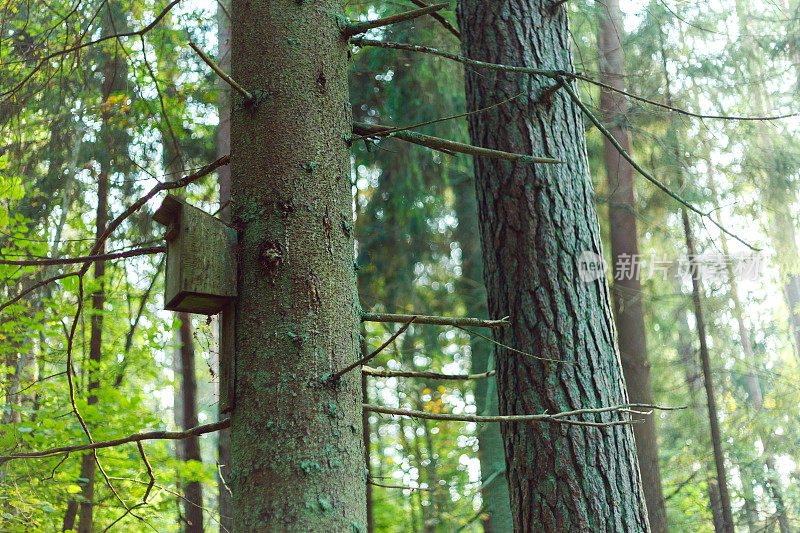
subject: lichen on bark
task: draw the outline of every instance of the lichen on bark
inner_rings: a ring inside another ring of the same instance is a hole
[[[353,370],[333,384],[325,378],[358,356],[358,322],[351,234],[333,230],[332,220],[352,221],[348,147],[345,140],[351,126],[347,84],[347,45],[332,13],[343,14],[343,2],[330,0],[312,1],[232,1],[232,77],[249,90],[261,95],[257,103],[242,107],[234,101],[231,126],[231,198],[232,224],[239,232],[240,256],[236,318],[235,406],[231,428],[234,525],[236,531],[347,531],[365,524],[365,485],[360,400],[360,371]]]

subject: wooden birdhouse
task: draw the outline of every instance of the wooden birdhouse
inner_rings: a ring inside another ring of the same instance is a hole
[[[152,218],[166,227],[167,254],[165,280],[165,309],[169,310],[209,315],[216,314],[237,295],[235,246],[237,239],[236,232],[218,219],[198,208],[172,195],[168,194]]]

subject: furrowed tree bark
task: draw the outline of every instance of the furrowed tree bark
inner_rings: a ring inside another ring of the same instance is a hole
[[[233,527],[232,516],[231,492],[227,483],[230,477],[231,454],[230,449],[230,428],[220,430],[218,435],[217,456],[218,466],[217,477],[220,532],[231,532]],[[230,136],[231,92],[230,86],[222,80],[218,80],[219,93],[217,104],[219,123],[217,130],[217,156],[221,157],[230,153]],[[230,72],[230,0],[217,0],[217,18],[218,40],[217,63],[224,72]],[[230,198],[231,194],[230,167],[226,165],[219,168],[217,175],[218,177],[220,200],[220,219],[227,224],[231,222]],[[223,339],[223,323],[220,319],[218,339]],[[219,420],[227,418],[230,414],[219,412]],[[225,310],[229,313],[233,313],[233,305]],[[226,386],[220,382],[220,387]],[[217,374],[221,378],[221,371]]]
[[[472,176],[466,176],[453,185],[455,196],[455,207],[458,223],[455,234],[461,250],[461,275],[458,290],[464,302],[467,317],[488,318],[486,291],[483,280],[483,265],[481,253],[475,183]],[[483,522],[485,533],[500,533],[513,531],[507,478],[505,472],[505,455],[499,424],[485,424],[478,428],[479,457],[481,469],[481,492],[484,510],[488,516]],[[477,413],[481,415],[498,415],[497,388],[495,377],[474,381],[474,391]],[[475,336],[470,336],[471,373],[475,374],[489,371],[495,368],[493,349],[489,343]]]
[[[361,382],[359,368],[333,381],[328,376],[359,357],[359,321],[354,268],[349,150],[346,140],[352,128],[347,85],[347,44],[341,32],[345,3],[337,0],[255,2],[232,0],[232,77],[256,96],[256,102],[244,103],[234,94],[231,118],[231,199],[232,223],[239,233],[240,257],[236,311],[235,407],[231,416],[231,429],[233,513],[235,531],[348,531],[365,529],[365,477],[361,411]]]
[[[711,368],[701,301],[701,290],[699,276],[692,267],[692,299],[694,308],[700,351],[700,359],[704,385],[706,392],[709,423],[715,464],[717,475],[717,484],[722,514],[722,530],[726,533],[734,533],[733,517],[725,464],[714,389],[712,380],[713,376]],[[695,250],[690,223],[686,210],[681,210],[687,250],[690,262],[694,262]]]
[[[96,236],[99,238],[105,231],[108,220],[108,198],[110,183],[110,175],[117,161],[121,159],[123,148],[118,138],[120,126],[113,124],[114,116],[113,110],[106,106],[111,95],[124,89],[127,81],[127,66],[120,50],[116,47],[111,51],[103,52],[101,56],[103,80],[101,88],[101,97],[104,105],[101,117],[101,129],[99,135],[99,152],[97,158],[100,168],[97,180]],[[91,296],[89,363],[87,391],[87,405],[97,405],[98,399],[94,392],[99,386],[100,365],[102,358],[103,309],[105,302],[105,295],[103,279],[106,268],[106,262],[101,260],[94,262],[94,278],[100,281],[100,286]],[[94,530],[93,513],[95,498],[95,451],[82,455],[80,476],[84,481],[80,481],[82,501],[79,509],[78,533],[90,533]],[[120,16],[119,5],[115,2],[110,2],[103,14],[103,33],[109,35],[115,33],[115,27],[123,27],[124,16]],[[97,251],[98,255],[105,253],[105,243]]]
[[[578,107],[561,91],[552,92],[553,81],[505,72],[466,72],[468,110],[475,111],[528,90],[530,95],[468,117],[472,144],[515,152],[543,154],[565,162],[560,165],[536,165],[475,158],[475,170],[485,274],[490,316],[510,316],[511,325],[493,332],[499,342],[539,356],[572,361],[576,364],[548,363],[517,355],[500,346],[495,348],[500,413],[504,415],[598,407],[627,402],[606,278],[585,282],[579,278],[578,259],[584,251],[601,255],[599,231],[585,150],[584,126]],[[502,430],[515,531],[649,531],[632,432],[628,426],[600,430],[542,426],[530,424],[503,424]],[[567,16],[564,7],[545,1],[511,0],[503,3],[461,0],[458,10],[464,54],[472,59],[531,67],[573,71]]]
[[[635,261],[639,253],[633,169],[608,139],[604,137],[604,158],[608,197],[608,210],[613,278],[612,290],[619,348],[628,395],[632,403],[654,404],[648,354],[641,285],[638,271],[621,270],[616,267],[626,261]],[[658,439],[654,416],[637,416],[644,421],[633,427],[640,470],[651,530],[655,533],[667,533],[668,527],[658,455]],[[596,4],[598,19],[598,38],[600,81],[624,91],[624,56],[621,38],[623,30],[619,0],[608,0],[601,4]],[[631,140],[627,125],[628,104],[620,93],[601,88],[601,115],[609,131],[626,152],[631,153]]]

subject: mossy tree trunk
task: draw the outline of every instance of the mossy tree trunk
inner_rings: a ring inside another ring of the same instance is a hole
[[[628,395],[632,403],[654,404],[646,335],[641,282],[637,271],[620,270],[615,267],[623,261],[636,261],[639,255],[633,167],[624,160],[610,139],[604,139],[604,159],[608,196],[608,210],[613,278],[612,292],[620,352]],[[644,420],[633,428],[650,526],[654,533],[666,533],[668,528],[658,456],[658,440],[654,416],[639,416]],[[599,62],[600,80],[620,90],[625,90],[621,13],[618,0],[608,0],[602,4],[597,4]],[[631,153],[631,140],[627,124],[628,104],[622,94],[601,88],[601,112],[607,127],[617,141],[627,152]]]
[[[365,472],[362,434],[360,370],[356,370],[331,383],[329,376],[359,356],[359,334],[353,249],[349,150],[346,139],[352,129],[347,86],[347,44],[340,30],[345,2],[333,0],[256,2],[233,0],[231,8],[232,77],[256,95],[256,101],[246,104],[236,95],[231,116],[231,220],[239,235],[240,256],[236,310],[235,406],[231,416],[232,487],[234,531],[349,531],[365,529]]]
[[[562,165],[544,166],[475,158],[476,183],[488,301],[490,316],[510,316],[511,325],[494,333],[498,341],[519,350],[568,363],[545,362],[497,347],[495,351],[500,414],[555,412],[627,402],[606,278],[584,283],[578,275],[578,259],[584,251],[601,254],[599,230],[585,150],[584,125],[578,108],[562,90],[551,94],[552,80],[507,73],[466,71],[468,109],[474,111],[526,91],[527,95],[468,118],[473,144],[506,151],[549,156],[563,161]],[[632,430],[625,426],[603,429],[531,424],[503,425],[502,430],[515,531],[648,531]],[[545,0],[494,2],[462,0],[458,6],[464,53],[477,60],[539,68],[573,70],[567,15],[563,6]]]

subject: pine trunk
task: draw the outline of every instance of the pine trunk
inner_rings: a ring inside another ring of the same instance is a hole
[[[232,487],[235,531],[339,531],[364,530],[366,521],[364,456],[362,435],[360,370],[356,369],[331,382],[329,377],[359,356],[358,308],[355,289],[349,149],[346,140],[352,129],[347,84],[347,40],[340,35],[345,3],[336,0],[251,2],[232,1],[232,77],[255,95],[255,101],[244,103],[238,93],[233,99],[231,119],[231,220],[239,235],[240,256],[236,310],[235,407],[231,415]]]
[[[485,287],[484,283],[474,179],[466,177],[453,185],[458,224],[455,235],[461,250],[461,275],[458,290],[463,299],[467,316],[488,318]],[[488,517],[483,520],[484,532],[489,533],[503,533],[513,531],[508,485],[505,470],[505,456],[500,428],[498,424],[486,424],[478,428],[479,457],[481,469],[481,492],[484,511]],[[492,378],[475,381],[474,391],[477,413],[483,415],[498,415],[496,379]],[[470,340],[471,362],[471,373],[482,373],[495,368],[492,346],[482,339],[472,336]]]
[[[641,284],[638,271],[621,271],[616,266],[629,261],[636,261],[639,254],[633,169],[608,139],[604,139],[604,158],[608,191],[608,199],[611,257],[614,273],[612,290],[620,354],[630,402],[648,404],[654,403],[647,347]],[[653,533],[666,533],[668,528],[658,456],[658,440],[654,416],[643,416],[643,422],[634,426],[634,435],[650,525]],[[622,27],[619,0],[608,0],[603,4],[596,4],[598,12],[598,40],[600,80],[612,87],[624,90],[624,57],[621,38]],[[627,102],[620,93],[601,88],[601,112],[607,128],[626,152],[631,153],[631,140],[626,124]]]
[[[518,153],[551,156],[563,161],[562,165],[544,166],[475,158],[476,183],[490,317],[510,315],[511,325],[494,333],[499,342],[531,354],[570,363],[543,362],[499,347],[495,348],[500,414],[542,413],[627,403],[606,278],[584,283],[578,276],[578,258],[584,252],[602,254],[585,149],[584,125],[578,108],[563,91],[550,92],[553,81],[507,73],[466,71],[468,110],[475,111],[526,91],[527,95],[468,118],[472,144]],[[627,425],[604,429],[516,423],[502,427],[513,518],[515,531],[649,531],[632,432]],[[476,60],[547,69],[573,71],[567,15],[563,6],[546,1],[485,2],[478,0],[462,0],[458,8],[464,53]]]

